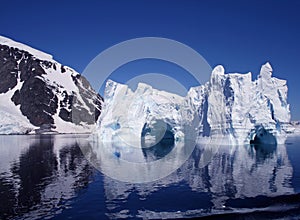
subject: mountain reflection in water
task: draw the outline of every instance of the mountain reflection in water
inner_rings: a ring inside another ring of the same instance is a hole
[[[0,211],[1,209],[0,219],[13,216],[22,216],[30,218],[37,218],[44,217],[45,214],[55,214],[64,204],[67,200],[72,198],[78,191],[87,185],[93,172],[93,168],[89,166],[88,162],[84,157],[78,145],[78,140],[71,136],[56,136],[46,135],[44,136],[0,136],[0,158],[0,186],[1,192],[0,197],[0,201],[6,201],[0,203]]]
[[[51,217],[55,219],[80,218],[80,212],[83,217],[98,218],[119,218],[123,217],[160,218],[190,217],[231,212],[241,208],[249,208],[254,210],[260,207],[266,208],[273,205],[267,202],[264,207],[258,198],[274,198],[295,193],[292,185],[293,169],[289,160],[285,145],[265,149],[252,146],[217,146],[203,147],[198,145],[191,156],[182,166],[169,176],[153,182],[141,184],[136,184],[121,182],[103,175],[91,165],[82,153],[81,149],[92,158],[97,158],[87,139],[87,135],[76,136],[70,135],[47,135],[43,136],[0,136],[0,219],[37,219]],[[210,160],[207,164],[207,155],[211,155]],[[141,155],[147,156],[147,151],[143,151]],[[237,203],[245,205],[238,206]],[[101,167],[101,161],[98,162]]]

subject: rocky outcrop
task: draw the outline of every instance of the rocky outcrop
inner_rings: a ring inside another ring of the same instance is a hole
[[[38,132],[51,131],[62,133],[73,133],[89,131],[98,119],[101,111],[102,97],[96,93],[85,78],[74,70],[68,67],[62,65],[44,54],[26,46],[15,42],[6,38],[0,37],[0,98],[9,102],[13,102],[14,106],[20,111],[23,116],[27,118],[33,129]]]

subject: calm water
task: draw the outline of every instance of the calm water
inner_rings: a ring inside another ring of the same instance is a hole
[[[87,136],[57,135],[47,136],[0,136],[0,219],[81,219],[134,218],[173,218],[209,216],[230,219],[240,217],[248,219],[257,218],[289,218],[299,219],[300,215],[300,145],[300,137],[292,137],[288,139],[286,145],[256,149],[250,146],[231,147],[227,146],[219,147],[207,165],[203,162],[211,150],[197,146],[190,158],[176,171],[170,175],[160,180],[145,184],[132,184],[117,181],[105,176],[99,171],[91,166],[82,153],[81,148],[88,147]]]

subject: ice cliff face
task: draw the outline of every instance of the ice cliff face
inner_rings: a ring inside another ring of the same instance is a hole
[[[112,81],[107,82],[105,94],[105,106],[102,114],[99,120],[99,132],[100,136],[109,141],[125,136],[131,140],[139,140],[148,132],[150,134],[148,139],[159,139],[163,129],[157,129],[163,124],[169,130],[173,132],[175,139],[179,139],[185,136],[184,128],[188,125],[194,127],[196,134],[201,140],[218,141],[222,140],[223,144],[245,144],[251,141],[264,142],[270,141],[269,137],[273,137],[276,143],[282,143],[284,140],[286,127],[290,121],[290,115],[289,106],[287,102],[287,88],[286,81],[272,77],[272,69],[269,62],[262,66],[260,74],[256,80],[252,81],[251,73],[243,74],[225,74],[224,68],[220,66],[215,67],[213,71],[209,82],[203,85],[191,88],[186,97],[182,97],[162,91],[158,91],[150,86],[140,83],[136,91],[131,91],[126,85],[122,85]]]
[[[277,138],[278,143],[283,142],[281,138],[285,136],[285,128],[290,121],[290,115],[289,106],[287,102],[287,88],[286,81],[272,77],[272,66],[267,62],[262,68],[256,81],[252,81],[251,73],[243,74],[225,74],[223,66],[218,66],[213,70],[210,81],[204,85],[197,87],[191,89],[187,96],[191,103],[195,105],[200,117],[200,134],[203,136],[225,135],[229,137],[229,143],[238,144],[242,144],[254,139],[256,134],[263,128]]]
[[[54,60],[52,56],[27,46],[4,37],[0,37],[0,134],[15,134],[38,133],[52,132],[65,133],[73,133],[90,132],[93,128],[101,110],[102,99],[91,87],[87,80],[73,69],[62,65]]]
[[[217,133],[222,135],[226,135],[230,137],[229,142],[235,144],[242,144],[255,138],[255,134],[262,128],[276,137],[278,142],[282,142],[281,138],[285,133],[285,127],[290,121],[290,115],[289,106],[287,102],[287,88],[286,81],[272,77],[272,69],[269,63],[265,63],[262,67],[257,80],[252,81],[251,73],[243,74],[225,74],[223,66],[218,66],[213,70],[210,81],[204,85],[199,87],[191,88],[187,97],[198,112],[200,117],[200,134],[203,136],[213,136]]]
[[[193,113],[185,103],[184,98],[177,95],[162,91],[157,90],[146,84],[140,83],[135,91],[133,91],[126,85],[119,84],[110,80],[107,81],[104,98],[105,100],[105,106],[99,120],[99,124],[101,135],[104,141],[124,141],[129,144],[140,145],[141,137],[145,138],[146,144],[151,144],[156,143],[162,138],[166,131],[170,130],[174,135],[175,139],[180,139],[183,134],[183,125],[192,123],[193,117]],[[183,116],[183,111],[187,115]]]

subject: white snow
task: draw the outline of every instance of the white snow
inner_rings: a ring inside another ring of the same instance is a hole
[[[42,60],[47,60],[52,61],[53,58],[52,55],[50,55],[41,51],[38,50],[31,47],[18,42],[14,41],[11,39],[7,38],[3,36],[0,36],[0,44],[5,45],[23,50],[28,52],[37,58],[41,59]]]
[[[24,120],[24,117],[17,117],[14,115],[8,112],[1,110],[0,111],[0,134],[27,134],[33,131],[34,130],[34,126]]]
[[[56,127],[56,128],[52,130],[58,132],[56,133],[67,134],[72,134],[81,133],[81,134],[85,133],[89,133],[95,129],[96,125],[88,125],[86,124],[76,125],[70,122],[67,122],[63,120],[57,114],[53,116],[54,118],[54,123]]]
[[[61,67],[62,65],[56,62],[55,61],[56,69],[56,70],[52,68],[47,69],[47,68],[44,69],[47,74],[42,77],[46,77],[44,78],[48,80],[48,83],[52,84],[56,84],[64,87],[62,88],[66,90],[69,91],[77,91],[78,89],[74,83],[71,76],[73,75],[74,76],[78,75],[78,73],[70,68],[66,69],[66,72],[62,73],[61,71]]]
[[[0,94],[0,134],[24,134],[33,131],[36,127],[32,125],[26,117],[22,115],[19,106],[15,106],[14,103],[10,100],[13,95],[15,91],[21,87],[23,83],[22,83],[18,81],[18,83],[16,87],[9,91],[4,94]]]

